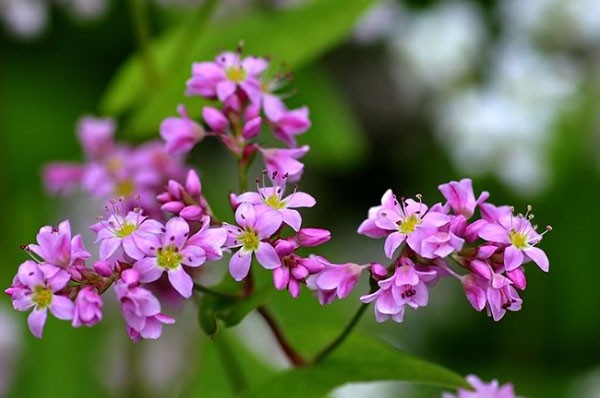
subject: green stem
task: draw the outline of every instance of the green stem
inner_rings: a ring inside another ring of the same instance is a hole
[[[344,342],[354,328],[358,323],[365,312],[369,305],[370,304],[363,303],[359,308],[348,324],[343,330],[339,336],[331,342],[316,355],[310,363],[316,364],[322,361],[334,351],[338,346]]]
[[[219,336],[214,339],[218,352],[226,374],[231,384],[231,386],[236,396],[238,396],[246,389],[247,381],[242,369],[235,355],[233,350],[229,344],[227,337],[223,332]]]
[[[159,74],[152,53],[150,46],[148,16],[145,0],[130,0],[129,3],[136,41],[140,51],[143,67],[147,82],[150,86],[155,87],[159,84]]]

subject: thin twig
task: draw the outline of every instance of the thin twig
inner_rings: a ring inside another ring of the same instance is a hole
[[[263,305],[257,308],[259,313],[265,321],[271,330],[280,347],[286,356],[295,367],[301,367],[306,365],[306,361],[291,345],[283,333],[282,330],[271,313]]]

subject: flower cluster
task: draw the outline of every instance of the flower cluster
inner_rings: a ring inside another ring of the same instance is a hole
[[[473,388],[473,391],[462,389],[458,389],[457,394],[445,393],[442,394],[442,398],[515,398],[514,388],[512,384],[508,383],[501,386],[497,380],[493,380],[488,383],[483,382],[480,378],[475,375],[469,375],[465,378]]]
[[[496,206],[487,202],[489,195],[486,191],[475,199],[471,180],[464,179],[440,185],[439,189],[446,201],[429,207],[423,203],[421,196],[417,194],[417,200],[398,198],[390,189],[384,193],[380,206],[372,207],[368,213],[368,218],[358,227],[358,233],[373,238],[385,238],[384,253],[393,262],[384,272],[372,273],[372,278],[377,281],[378,289],[370,294],[362,296],[361,300],[366,303],[375,302],[375,318],[380,322],[390,318],[402,323],[406,304],[414,309],[428,305],[428,287],[432,285],[441,277],[452,276],[461,282],[468,300],[477,311],[485,310],[498,322],[507,311],[519,311],[522,303],[517,290],[524,290],[526,286],[524,267],[526,263],[533,262],[547,273],[549,262],[544,252],[536,246],[546,232],[538,233],[529,206],[526,214],[514,214],[514,210],[507,206]],[[478,208],[481,218],[473,218]],[[456,267],[462,270],[462,274],[456,271]]]

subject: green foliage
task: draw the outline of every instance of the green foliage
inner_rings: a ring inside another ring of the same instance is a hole
[[[289,397],[325,397],[335,388],[347,383],[377,381],[403,381],[452,389],[460,387],[469,388],[462,377],[442,367],[414,357],[406,353],[392,349],[382,344],[355,334],[348,339],[343,345],[322,363],[315,366],[302,369],[295,369],[283,372],[252,388],[246,396],[252,398]]]
[[[140,56],[137,54],[128,59],[117,73],[101,101],[102,112],[115,115],[132,114],[125,128],[132,133],[149,135],[155,133],[162,119],[174,113],[178,102],[190,106],[190,115],[195,116],[199,115],[201,101],[197,99],[183,99],[184,83],[190,76],[190,68],[193,62],[211,59],[222,49],[233,49],[240,40],[244,40],[247,52],[254,54],[267,54],[275,57],[274,64],[284,61],[289,68],[296,69],[307,64],[343,38],[354,25],[357,18],[372,0],[357,0],[350,2],[343,0],[323,0],[313,2],[306,6],[287,11],[273,12],[259,12],[231,21],[214,21],[205,26],[200,17],[189,22],[191,26],[178,27],[165,33],[155,40],[152,47],[157,66],[163,78],[156,87],[150,87],[145,80]],[[196,38],[185,51],[180,51],[182,41],[187,41],[190,36]]]

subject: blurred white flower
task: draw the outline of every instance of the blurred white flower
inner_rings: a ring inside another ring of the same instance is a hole
[[[24,38],[32,38],[38,36],[43,30],[47,24],[48,20],[48,5],[46,1],[42,0],[0,0],[0,17],[7,30],[13,35]]]
[[[354,38],[358,43],[365,44],[370,44],[379,41],[388,37],[396,30],[398,26],[401,26],[404,20],[405,9],[401,6],[399,2],[392,0],[383,0],[376,3],[367,10],[360,19],[357,24],[354,31]]]
[[[583,398],[600,398],[600,368],[594,368],[577,378],[576,378],[571,387],[568,396]]]
[[[89,20],[98,18],[104,15],[107,9],[108,4],[106,0],[60,0],[60,4],[66,7],[76,18]]]
[[[394,72],[397,72],[398,65],[404,65],[412,76],[427,86],[436,89],[443,89],[451,85],[470,71],[479,56],[480,50],[485,41],[486,33],[479,8],[472,3],[460,1],[441,2],[440,4],[421,12],[412,12],[404,24],[400,24],[394,34],[390,39],[390,47],[393,59]],[[405,79],[406,75],[400,75],[399,79]]]

